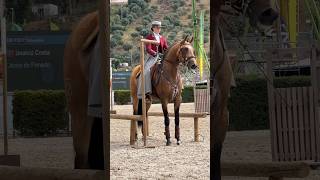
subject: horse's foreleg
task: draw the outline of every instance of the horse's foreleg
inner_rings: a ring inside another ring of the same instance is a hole
[[[170,131],[169,124],[170,126],[170,121],[167,109],[167,102],[162,102],[162,108],[164,117],[165,131],[166,140],[167,140],[166,144],[168,147],[171,143],[170,138]]]
[[[179,123],[180,121],[179,116],[179,112],[181,101],[181,96],[180,96],[174,101],[174,105],[175,121],[175,137],[177,141],[177,145],[180,145],[180,130]]]

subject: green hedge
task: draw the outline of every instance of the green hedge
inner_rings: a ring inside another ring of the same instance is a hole
[[[114,100],[116,104],[120,105],[129,104],[131,102],[130,91],[131,90],[115,90],[114,93]],[[189,86],[185,86],[182,92],[182,99],[184,103],[191,102],[195,101],[194,100],[193,87]],[[155,99],[154,98],[153,103],[159,103],[159,101]]]
[[[38,91],[15,91],[13,102],[14,127],[21,136],[45,136],[54,135],[59,130],[65,130],[68,125],[68,120],[66,114],[66,106],[64,92],[57,90],[42,90]],[[269,129],[268,114],[267,89],[267,81],[265,78],[253,76],[243,76],[236,79],[237,85],[238,86],[231,91],[231,97],[229,101],[230,121],[230,130],[248,130]],[[274,83],[276,87],[293,87],[306,86],[310,85],[310,77],[287,77],[283,78],[275,78]],[[115,90],[115,102],[118,104],[128,104],[130,101],[130,90]],[[194,101],[193,92],[193,87],[188,87],[188,86],[183,89],[182,98],[184,103]]]
[[[38,91],[17,91],[14,93],[13,106],[13,124],[15,129],[19,135],[24,136],[48,136],[55,135],[58,130],[63,130],[67,127],[68,121],[66,118],[66,103],[64,93],[63,91],[49,90],[40,90]]]
[[[237,87],[231,91],[231,97],[229,103],[230,123],[229,130],[248,130],[267,129],[269,128],[268,113],[267,83],[267,81],[264,77],[248,76],[244,76],[236,78]],[[290,77],[274,78],[274,84],[276,88],[310,86],[310,77],[302,76],[297,77]]]

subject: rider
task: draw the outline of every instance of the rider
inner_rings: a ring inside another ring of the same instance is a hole
[[[160,45],[150,44],[146,44],[146,48],[147,52],[150,56],[156,57],[158,53],[158,52],[163,54],[168,48],[168,46],[166,38],[164,36],[160,35],[161,27],[161,22],[159,21],[153,21],[151,27],[152,33],[146,36],[146,39],[152,40],[156,40],[159,44]]]
[[[157,61],[160,52],[162,55],[168,48],[168,44],[166,39],[164,36],[160,35],[161,27],[161,22],[159,21],[152,21],[151,25],[151,29],[152,33],[148,34],[145,38],[151,40],[155,40],[160,44],[151,44],[147,43],[146,46],[146,50],[148,54],[147,59],[145,62],[145,92],[147,95],[151,94],[152,89],[151,80],[150,69]],[[139,83],[138,90],[138,96],[140,100],[142,97],[140,88],[140,84]]]

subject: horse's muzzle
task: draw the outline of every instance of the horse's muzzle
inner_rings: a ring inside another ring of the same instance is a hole
[[[192,66],[191,64],[191,69],[197,69],[199,67],[197,65],[193,64]]]

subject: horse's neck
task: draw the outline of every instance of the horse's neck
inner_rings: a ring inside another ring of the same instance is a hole
[[[164,61],[163,68],[167,71],[164,73],[167,73],[173,78],[177,77],[178,71],[178,60],[177,53],[178,45],[176,45],[169,49],[169,50]]]

